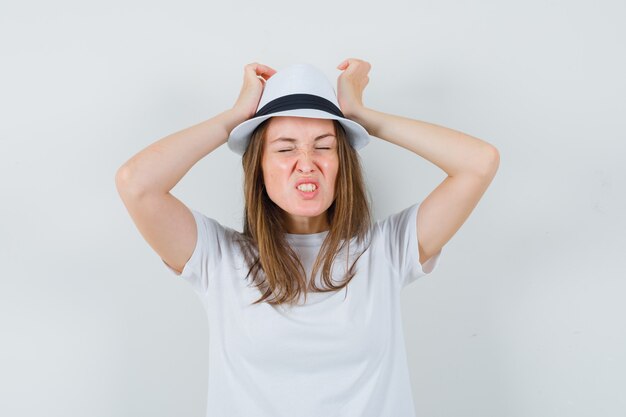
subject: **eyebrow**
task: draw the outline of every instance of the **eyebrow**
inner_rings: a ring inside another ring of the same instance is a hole
[[[273,140],[269,143],[273,143],[278,141],[295,142],[297,141],[297,139],[286,137],[280,137],[278,138]],[[314,140],[317,141],[326,137],[333,136],[331,137],[335,137],[336,136],[330,133],[326,133],[315,138]]]

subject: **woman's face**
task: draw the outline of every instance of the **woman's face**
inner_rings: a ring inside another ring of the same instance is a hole
[[[332,120],[285,116],[276,116],[271,118],[266,133],[261,165],[267,194],[285,213],[287,232],[292,233],[315,233],[328,230],[326,211],[334,202],[335,186],[339,163],[334,125]],[[307,185],[300,189],[296,186],[303,182]],[[315,186],[311,187],[312,182]]]

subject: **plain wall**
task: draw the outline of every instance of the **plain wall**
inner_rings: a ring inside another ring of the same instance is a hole
[[[335,82],[341,60],[354,56],[372,63],[363,103],[373,109],[446,126],[485,140],[500,150],[499,173],[468,220],[445,247],[438,269],[402,291],[404,326],[417,415],[435,417],[626,416],[626,305],[626,233],[625,58],[624,51],[626,5],[620,1],[434,1],[337,2],[253,1],[211,2],[48,2],[37,0],[29,3],[3,2],[0,8],[0,263],[0,416],[205,416],[208,369],[208,323],[201,304],[187,283],[174,277],[139,234],[115,189],[115,171],[130,157],[156,140],[209,118],[233,105],[240,91],[244,64],[257,61],[278,69],[299,61],[317,65]],[[407,150],[375,137],[361,153],[375,216],[379,219],[424,199],[447,175],[441,169]],[[197,163],[171,192],[184,203],[240,231],[243,206],[241,159],[224,145]]]

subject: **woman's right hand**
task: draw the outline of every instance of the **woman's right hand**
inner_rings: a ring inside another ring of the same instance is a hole
[[[242,87],[238,98],[233,106],[233,110],[241,116],[245,120],[251,118],[256,112],[264,87],[265,83],[270,77],[276,73],[276,70],[268,66],[254,62],[244,66],[244,78]]]

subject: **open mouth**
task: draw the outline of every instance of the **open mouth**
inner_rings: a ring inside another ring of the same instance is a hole
[[[309,192],[307,193],[313,192],[317,190],[317,186],[315,184],[309,183],[303,183],[305,184],[301,184],[297,187],[296,188],[301,191],[304,192]]]
[[[306,200],[312,199],[316,198],[319,192],[319,188],[316,184],[310,183],[304,183],[299,185],[296,189],[301,197],[302,198]]]

